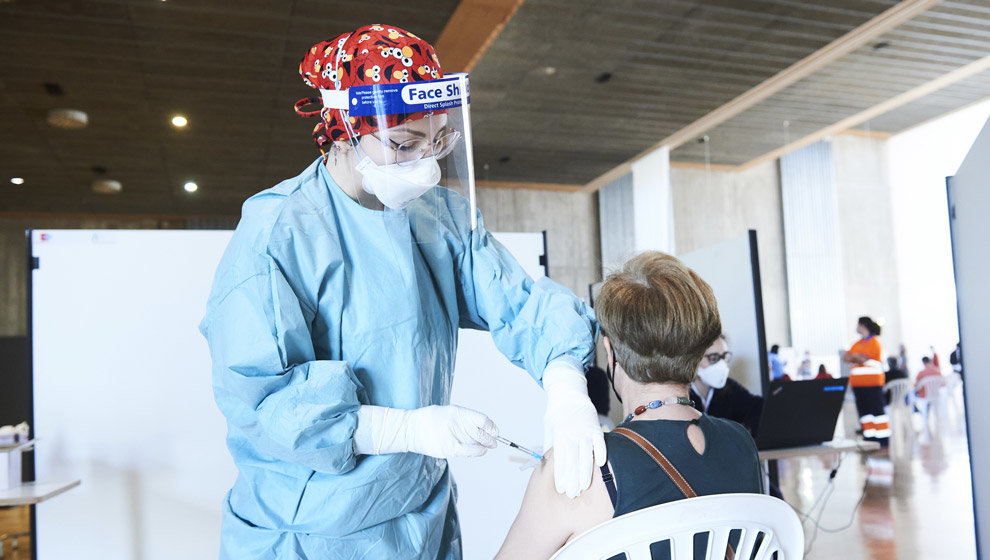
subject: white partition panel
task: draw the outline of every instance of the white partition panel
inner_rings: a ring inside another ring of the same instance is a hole
[[[33,231],[32,248],[40,267],[33,272],[32,331],[37,480],[82,478],[82,486],[37,507],[37,543],[39,560],[213,558],[218,554],[220,504],[236,473],[225,445],[226,424],[212,398],[208,347],[196,328],[204,313],[213,273],[231,232],[84,230]]]
[[[451,403],[482,411],[495,421],[504,437],[535,450],[542,450],[543,418],[546,403],[545,393],[526,371],[513,365],[499,353],[488,332],[461,330]],[[465,559],[492,558],[498,550],[519,508],[531,471],[529,458],[520,451],[501,445],[480,458],[458,458],[450,461],[459,496],[458,505]],[[495,234],[534,279],[545,276],[545,268],[539,264],[543,252],[543,235],[535,233],[500,234]]]
[[[40,267],[33,272],[32,328],[37,479],[42,480],[81,478],[83,485],[36,508],[39,560],[216,558],[219,544],[220,505],[236,474],[224,442],[227,427],[212,398],[208,347],[198,331],[216,265],[232,233],[228,231],[45,230],[32,232],[32,248]],[[538,447],[544,405],[542,391],[532,379],[498,354],[488,333],[462,331],[453,402],[482,410],[494,417],[506,435]],[[518,470],[521,454],[499,449],[481,460],[453,465],[460,492],[465,548],[471,554],[493,555],[518,507],[529,472]],[[543,235],[539,234],[496,234],[534,276],[542,276]]]
[[[990,121],[988,121],[956,174],[948,180],[948,194],[952,243],[961,344],[963,360],[965,406],[970,454],[978,553],[980,557],[987,558],[990,545],[990,446],[986,437],[990,430],[990,416],[980,413],[990,394],[990,378],[987,374],[990,357],[990,295],[987,288],[990,283],[990,262],[986,245],[990,237],[990,160]]]
[[[751,229],[747,234],[707,247],[677,257],[698,273],[712,288],[717,299],[724,333],[728,340],[728,345],[733,354],[730,376],[755,394],[762,395],[764,383],[768,376],[767,351],[763,320],[763,313],[756,231]]]

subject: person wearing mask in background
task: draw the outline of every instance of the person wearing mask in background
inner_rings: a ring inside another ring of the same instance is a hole
[[[250,198],[217,270],[201,327],[212,353],[214,398],[228,422],[227,444],[240,474],[223,503],[220,555],[221,559],[342,559],[346,558],[459,559],[461,551],[453,482],[446,458],[479,455],[495,445],[496,425],[482,413],[450,404],[458,328],[489,330],[499,351],[541,383],[547,394],[545,446],[553,446],[558,462],[553,478],[557,489],[573,496],[590,485],[594,463],[604,464],[604,440],[595,409],[587,396],[584,368],[593,358],[597,327],[591,310],[566,289],[543,277],[534,282],[486,229],[471,200],[453,189],[473,191],[466,75],[445,78],[432,46],[412,34],[394,26],[370,25],[311,47],[298,67],[305,83],[322,94],[296,103],[298,113],[321,118],[312,135],[322,154],[302,173]],[[302,112],[305,104],[320,104],[320,111]]]
[[[754,438],[757,433],[763,406],[763,398],[751,393],[739,383],[729,377],[732,354],[728,349],[725,335],[720,335],[716,341],[707,349],[697,369],[696,375],[691,384],[690,398],[694,407],[705,414],[735,421],[745,426]]]
[[[843,356],[843,361],[851,365],[849,385],[853,388],[863,436],[866,440],[877,441],[884,449],[889,445],[890,429],[889,420],[884,410],[885,402],[883,391],[885,377],[881,361],[881,347],[878,338],[882,328],[867,315],[858,319],[856,332],[860,337]]]
[[[495,560],[547,560],[572,537],[608,520],[633,511],[684,498],[688,490],[700,495],[727,493],[759,493],[763,484],[756,447],[750,435],[738,424],[699,413],[690,406],[688,387],[705,350],[722,330],[715,297],[710,287],[693,271],[671,255],[647,251],[625,263],[622,270],[609,276],[596,299],[596,310],[601,324],[613,389],[622,405],[626,421],[607,435],[608,463],[595,477],[590,488],[571,502],[554,492],[550,472],[556,457],[552,454],[533,472],[520,509]],[[690,487],[683,492],[638,443],[653,447],[666,457]]]
[[[779,351],[779,345],[773,344],[768,354],[768,359],[771,371],[771,380],[776,380],[780,379],[784,376],[784,372],[783,368],[784,364],[779,357],[778,353]]]

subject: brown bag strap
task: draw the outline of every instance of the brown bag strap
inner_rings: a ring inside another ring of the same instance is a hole
[[[612,430],[611,433],[616,433],[624,436],[630,439],[651,456],[666,473],[678,487],[686,497],[690,498],[697,497],[697,494],[686,480],[666,457],[650,442],[634,431],[620,427]]]
[[[686,480],[666,457],[650,442],[634,431],[620,427],[612,430],[611,433],[617,433],[630,439],[651,456],[673,481],[687,498],[697,497],[697,494]],[[733,546],[729,544],[725,553],[725,560],[734,560],[735,556],[735,551]]]

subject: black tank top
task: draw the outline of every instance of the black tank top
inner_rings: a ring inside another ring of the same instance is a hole
[[[699,496],[724,493],[762,493],[762,477],[755,443],[746,429],[736,422],[704,415],[694,421],[663,420],[629,421],[620,425],[638,433],[659,449],[682,475]],[[683,494],[653,458],[627,437],[617,434],[605,434],[608,456],[617,491],[614,517],[648,507],[684,498]],[[687,437],[687,429],[692,422],[702,430],[705,441],[704,454],[698,454]]]

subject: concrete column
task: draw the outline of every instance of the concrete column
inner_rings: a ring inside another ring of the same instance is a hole
[[[532,232],[547,231],[549,269],[548,274],[551,279],[569,288],[579,297],[586,300],[588,296],[589,285],[600,280],[599,238],[597,224],[597,211],[594,195],[587,194],[517,189],[503,189],[479,188],[477,193],[478,205],[483,214],[486,227],[489,231],[508,232]]]
[[[634,227],[634,247],[636,252],[655,250],[673,254],[674,249],[674,221],[670,171],[669,148],[663,147],[632,164],[633,213]]]
[[[750,229],[757,230],[767,344],[789,345],[790,336],[787,280],[785,270],[784,243],[780,187],[777,161],[765,163],[744,171],[708,171],[704,169],[677,167],[671,170],[676,234],[676,254],[684,254],[744,235]]]
[[[836,190],[839,214],[839,231],[842,247],[846,324],[845,335],[849,343],[856,339],[855,329],[858,316],[868,315],[883,326],[880,341],[885,355],[896,354],[899,345],[903,342],[900,307],[898,269],[893,223],[893,204],[887,164],[886,140],[872,139],[839,134],[832,141]],[[936,211],[945,212],[944,206]]]
[[[634,163],[631,172],[607,185],[599,191],[603,276],[621,266],[623,262],[635,254],[647,250],[655,250],[674,253],[674,222],[672,193],[670,180],[669,149],[664,146]]]

